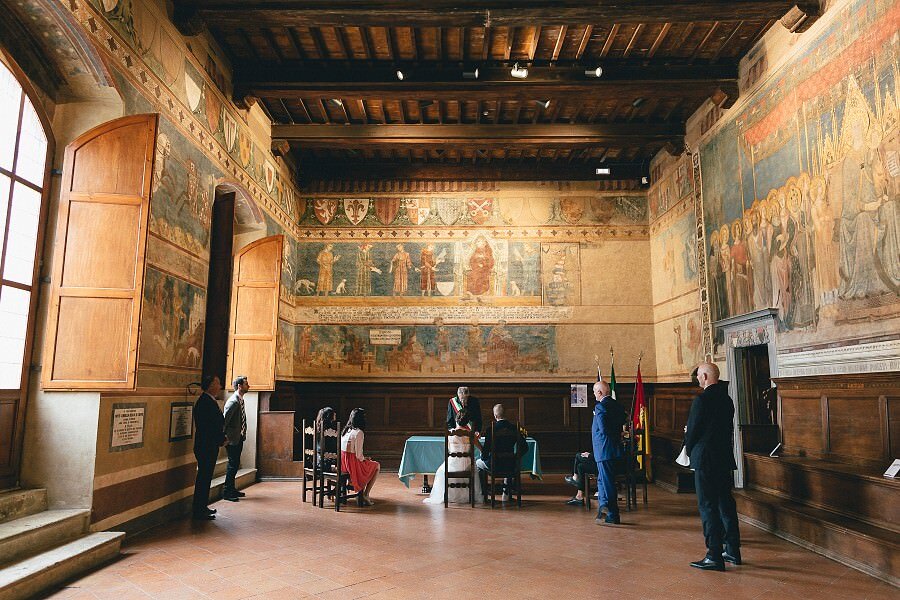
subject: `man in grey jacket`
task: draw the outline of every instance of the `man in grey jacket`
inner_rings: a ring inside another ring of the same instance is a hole
[[[223,498],[229,501],[236,502],[246,494],[238,491],[235,486],[235,478],[240,465],[240,458],[247,431],[247,421],[243,395],[250,389],[247,376],[238,375],[233,382],[234,392],[224,404],[224,428],[226,439],[225,446],[228,458],[223,494]]]

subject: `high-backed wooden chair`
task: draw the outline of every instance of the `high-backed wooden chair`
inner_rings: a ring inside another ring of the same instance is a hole
[[[360,490],[349,491],[352,489],[349,474],[342,471],[342,462],[341,457],[343,452],[340,441],[341,422],[335,422],[335,429],[323,429],[320,434],[320,444],[323,468],[322,475],[323,488],[319,494],[319,505],[321,509],[324,505],[324,496],[327,495],[333,498],[335,511],[339,512],[341,503],[345,503],[352,498],[360,498]],[[334,440],[336,452],[330,450],[332,438]]]
[[[302,487],[302,501],[307,502],[308,491],[312,490],[312,504],[317,504],[317,492],[321,492],[319,462],[316,455],[318,437],[314,423],[310,426],[304,418],[302,425],[302,457],[303,464]],[[311,487],[307,484],[312,483]]]
[[[514,491],[517,496],[517,505],[521,507],[522,500],[521,465],[521,457],[528,448],[519,448],[521,436],[518,421],[514,430],[505,429],[495,430],[495,422],[491,423],[491,434],[492,446],[490,450],[489,489],[491,508],[495,507],[496,485],[496,478],[505,479],[506,483],[501,483],[501,491],[512,496]]]
[[[472,431],[460,428],[448,432],[445,438],[444,464],[445,472],[443,497],[445,507],[449,506],[449,488],[468,488],[469,492],[470,505],[474,508],[475,504],[475,478],[474,435]],[[450,444],[451,438],[469,438],[468,450],[464,452],[450,452]],[[450,471],[449,458],[468,458],[469,468],[464,471]],[[451,478],[458,481],[450,483]],[[460,483],[459,479],[466,479]]]

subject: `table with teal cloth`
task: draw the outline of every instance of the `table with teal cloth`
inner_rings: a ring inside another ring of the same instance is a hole
[[[405,443],[398,474],[399,479],[408,487],[413,477],[417,474],[427,475],[434,474],[444,462],[444,452],[445,438],[441,436],[411,436]],[[533,478],[542,479],[542,472],[538,444],[534,438],[528,437],[527,441],[528,449],[526,455],[522,458],[521,467],[522,473],[529,473]],[[476,458],[480,457],[480,451],[476,448]]]

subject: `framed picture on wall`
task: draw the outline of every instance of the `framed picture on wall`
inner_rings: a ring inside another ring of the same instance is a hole
[[[192,416],[193,404],[190,402],[173,402],[170,406],[170,417],[169,440],[171,442],[179,441],[192,438]]]
[[[587,384],[571,384],[571,389],[570,406],[574,408],[585,408],[588,406],[587,391]]]

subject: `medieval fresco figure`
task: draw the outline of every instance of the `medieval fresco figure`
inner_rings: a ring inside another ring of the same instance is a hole
[[[298,358],[301,363],[306,363],[309,359],[311,355],[312,339],[312,328],[310,325],[306,325],[302,330],[299,337],[298,350]]]
[[[876,182],[876,174],[880,161],[879,153],[867,144],[870,127],[870,117],[863,98],[855,102],[852,93],[848,99],[843,132],[844,157],[840,166],[842,207],[839,225],[840,253],[840,274],[839,297],[846,300],[870,297],[889,291],[876,266],[876,246],[880,231],[884,232],[885,224],[879,222],[879,210],[887,200],[887,195]]]
[[[813,226],[816,280],[818,285],[818,301],[821,306],[832,304],[836,300],[839,283],[838,270],[838,258],[839,250],[835,243],[835,219],[832,204],[826,192],[826,180],[819,175],[812,179],[810,186],[810,209]]]
[[[482,341],[482,335],[481,328],[475,323],[469,325],[467,332],[467,364],[471,367],[477,367],[479,363],[479,358],[483,350]]]
[[[675,337],[675,343],[674,343],[676,354],[676,361],[679,366],[685,364],[683,350],[682,333],[682,329],[681,324],[676,323],[673,328],[673,332]]]
[[[393,274],[393,283],[392,294],[395,296],[405,294],[408,288],[408,277],[409,269],[413,268],[409,253],[405,251],[403,244],[397,244],[396,249],[397,251],[392,258],[389,272]]]
[[[325,248],[317,254],[316,262],[319,266],[319,270],[316,289],[318,295],[328,296],[333,284],[333,265],[340,259],[340,255],[334,255],[333,250],[333,244],[328,243]]]
[[[710,283],[710,299],[712,320],[719,320],[727,317],[727,296],[725,290],[724,274],[719,257],[720,247],[718,229],[710,232],[709,243],[710,252],[709,250],[708,264]]]
[[[514,340],[510,332],[506,328],[506,321],[500,320],[498,324],[491,328],[487,341],[488,362],[494,366],[498,371],[505,370],[512,370],[515,366],[519,350],[518,345]]]
[[[778,310],[779,319],[783,327],[787,327],[792,309],[790,256],[787,247],[787,232],[779,234],[774,241],[770,266],[772,274],[773,297],[771,306]]]
[[[724,283],[724,292],[726,300],[724,306],[726,307],[722,314],[723,318],[737,314],[735,310],[734,288],[731,255],[731,247],[729,243],[730,233],[729,225],[725,224],[719,229],[719,260]]]
[[[811,285],[814,260],[811,255],[812,251],[810,240],[809,227],[802,200],[802,194],[799,186],[793,185],[789,188],[787,199],[788,217],[788,234],[789,254],[791,262],[791,289],[793,310],[790,317],[790,328],[801,328],[811,326],[815,321],[815,296]]]
[[[761,222],[764,212],[758,206],[750,210],[749,218],[744,221],[750,224],[746,232],[746,243],[749,255],[752,275],[752,304],[751,309],[761,309],[768,306],[771,295],[771,275],[769,267],[769,248]]]
[[[362,243],[359,248],[356,259],[356,282],[355,295],[360,296],[367,296],[371,295],[372,291],[371,272],[381,273],[380,269],[376,267],[371,255],[372,245],[368,243]]]
[[[426,295],[431,296],[435,287],[435,275],[439,262],[435,257],[433,244],[429,244],[421,250],[420,257],[420,266],[417,270],[420,274],[420,287],[422,296]]]
[[[475,242],[475,248],[469,258],[466,281],[466,291],[473,295],[482,295],[490,291],[491,287],[491,279],[495,262],[492,249],[484,237],[479,236]]]
[[[741,220],[736,220],[732,223],[731,230],[733,241],[730,251],[730,270],[732,274],[732,315],[744,314],[751,311],[752,282],[751,266],[747,248],[743,236],[743,228]]]

